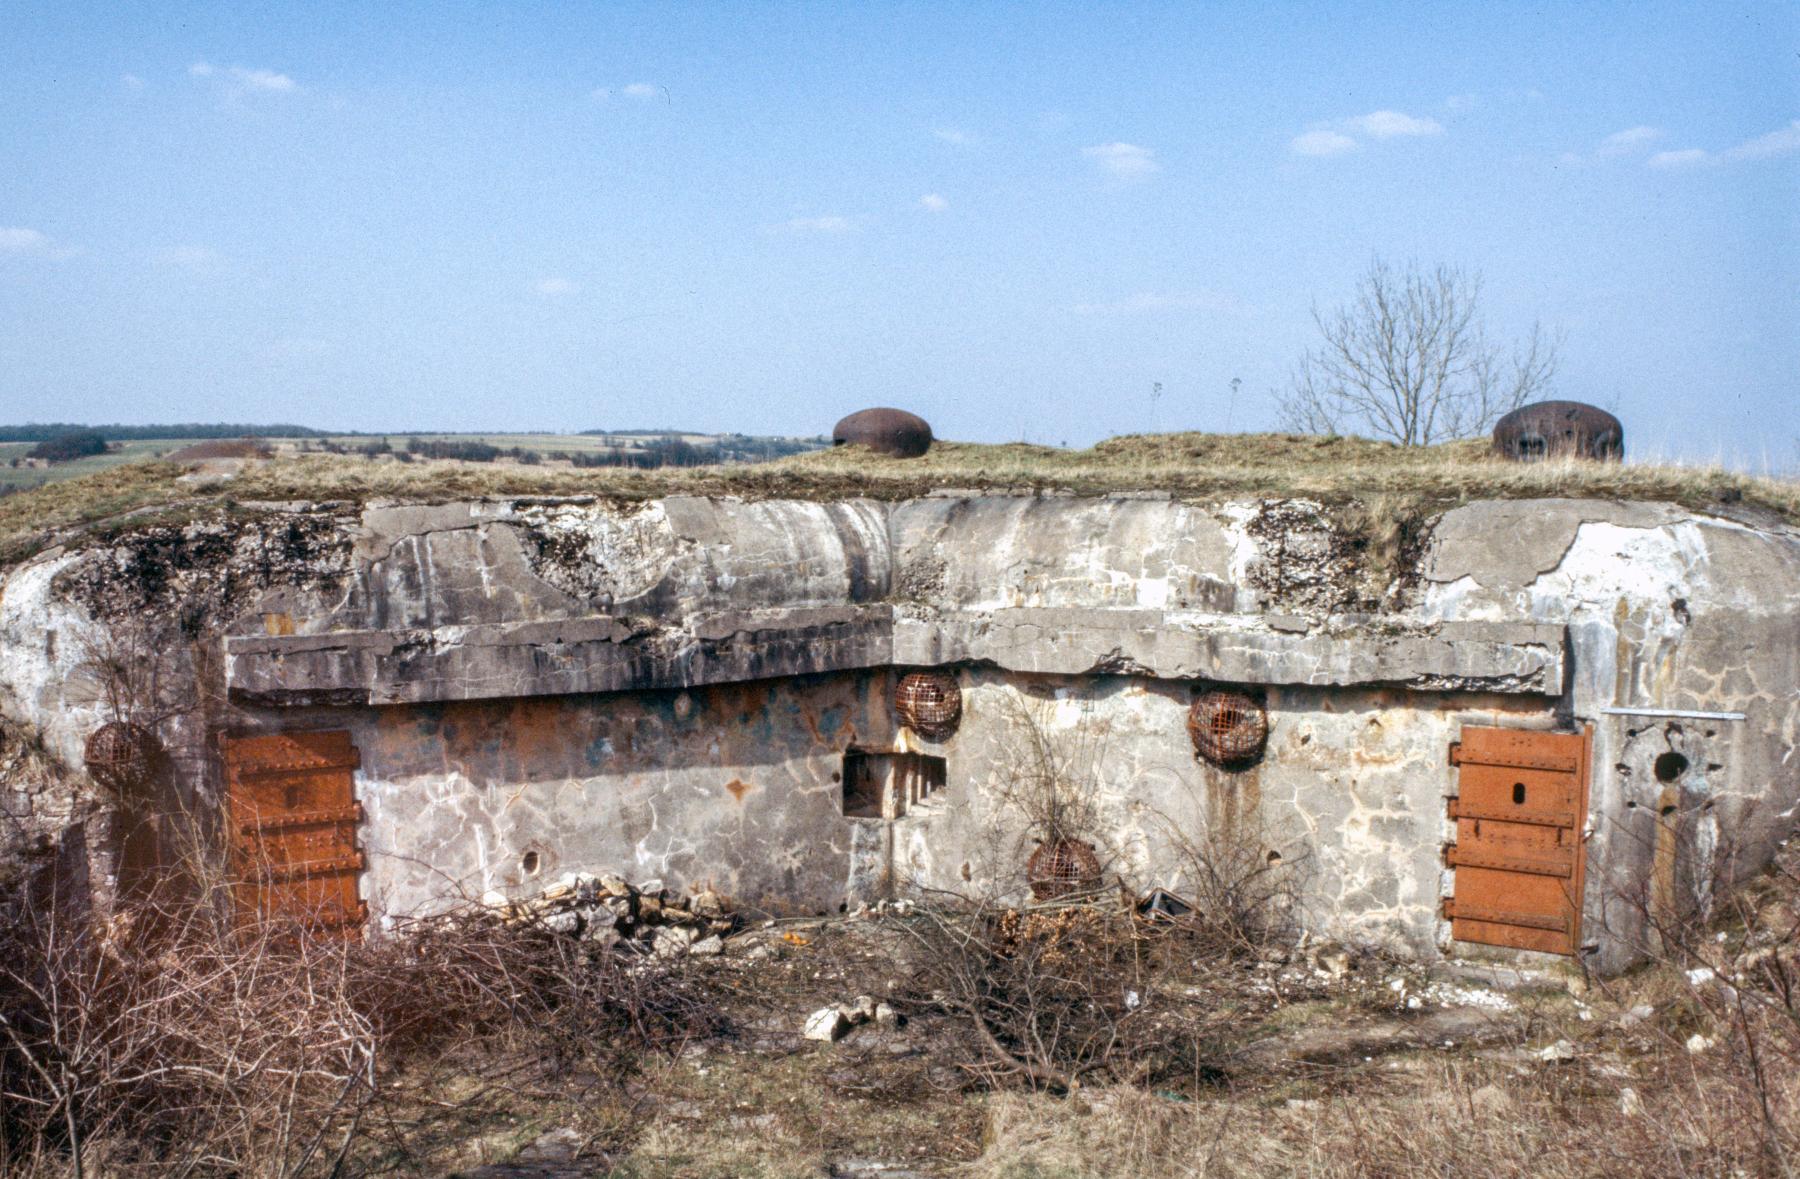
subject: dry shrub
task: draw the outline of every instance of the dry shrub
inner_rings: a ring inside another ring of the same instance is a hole
[[[1650,964],[1633,978],[1599,983],[1622,1004],[1649,999],[1659,1016],[1646,1030],[1659,1054],[1679,1061],[1691,1042],[1709,1045],[1686,1071],[1706,1086],[1711,1107],[1732,1112],[1735,1133],[1757,1153],[1760,1173],[1790,1175],[1800,1168],[1800,837],[1780,843],[1772,861],[1759,875],[1732,888],[1729,874],[1740,859],[1736,847],[1722,841],[1711,861],[1715,875],[1694,885],[1684,901],[1660,902],[1648,882],[1619,897],[1634,913],[1644,938],[1636,948]]]
[[[271,924],[236,931],[199,906],[136,911],[101,930],[85,927],[55,902],[13,912],[0,949],[0,1031],[0,1162],[21,1172],[102,1169],[108,1173],[226,1171],[263,1175],[293,1175],[342,1157],[376,1088],[377,1043],[348,986],[351,951],[345,945],[308,940]]]
[[[674,1053],[691,1041],[720,1035],[729,1030],[717,1004],[717,991],[698,964],[684,959],[652,957],[579,940],[535,922],[510,922],[474,906],[430,919],[406,923],[395,935],[351,953],[350,990],[359,1010],[366,1014],[379,1043],[391,1059],[414,1061],[479,1036],[484,1056],[500,1050],[551,1072],[580,1063],[615,1081],[630,1072],[644,1052]]]
[[[41,1173],[296,1175],[339,1172],[366,1147],[374,1126],[390,1159],[409,1155],[407,1135],[417,1117],[393,1084],[407,1074],[407,1093],[438,1071],[457,1076],[466,1095],[502,1072],[511,1085],[581,1067],[590,1084],[619,1084],[648,1052],[676,1050],[695,1036],[717,1034],[724,1026],[703,976],[676,962],[626,956],[531,924],[511,924],[480,911],[447,916],[369,944],[320,938],[289,922],[237,922],[226,907],[167,895],[144,900],[99,930],[73,919],[53,898],[13,896],[0,935],[0,1172]]]
[[[1118,894],[1070,898],[1021,909],[971,903],[923,909],[904,923],[915,965],[913,1005],[949,1012],[973,1033],[950,1044],[958,1066],[988,1086],[1067,1091],[1099,1080],[1130,1083],[1215,1077],[1228,1036],[1246,1009],[1257,1003],[1246,988],[1242,963],[1205,921],[1192,917],[1145,917]]]

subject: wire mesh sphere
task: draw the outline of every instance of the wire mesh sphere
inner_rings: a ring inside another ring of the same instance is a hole
[[[84,746],[84,764],[89,774],[98,784],[110,790],[120,791],[145,784],[154,773],[161,746],[155,735],[145,727],[130,722],[114,721],[102,725],[91,734]]]
[[[953,676],[942,672],[918,672],[905,675],[896,686],[894,701],[896,713],[903,724],[925,739],[935,741],[945,740],[956,732],[962,712],[960,688]]]
[[[1058,839],[1040,843],[1029,858],[1026,868],[1027,881],[1035,900],[1051,900],[1071,893],[1092,890],[1102,882],[1102,868],[1091,843],[1071,839]]]
[[[1198,696],[1190,707],[1187,726],[1197,754],[1210,763],[1224,767],[1239,767],[1252,763],[1261,757],[1268,737],[1267,714],[1262,704],[1243,692],[1213,689]]]

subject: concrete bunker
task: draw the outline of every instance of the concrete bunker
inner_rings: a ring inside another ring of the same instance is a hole
[[[79,636],[99,618],[144,618],[169,705],[153,728],[196,792],[260,848],[308,849],[264,895],[303,895],[371,928],[463,897],[524,892],[571,870],[614,871],[717,892],[770,913],[818,913],[919,889],[1028,895],[1035,850],[1088,879],[1082,844],[1106,877],[1180,898],[1191,880],[1182,845],[1216,837],[1293,876],[1305,927],[1428,957],[1576,952],[1603,969],[1627,963],[1661,914],[1703,908],[1719,880],[1761,862],[1800,796],[1790,749],[1800,725],[1800,545],[1791,530],[1710,518],[1662,504],[1478,502],[1440,515],[1375,592],[1324,507],[1291,501],[1196,504],[1172,498],[948,494],[890,503],[674,497],[637,504],[507,500],[370,506],[339,517],[303,504],[236,530],[210,524],[44,556],[8,572],[0,604],[0,697],[9,714],[33,720],[70,761],[109,714],[82,676]],[[1038,739],[1081,777],[1080,821],[1047,820],[1019,791],[1021,748]],[[259,775],[293,771],[332,780],[315,805],[259,802]],[[122,577],[150,552],[183,553],[179,575]],[[213,585],[228,585],[206,625],[181,629]],[[1232,706],[1195,709],[1215,690]]]

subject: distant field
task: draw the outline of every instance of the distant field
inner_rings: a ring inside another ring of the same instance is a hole
[[[22,460],[36,444],[29,442],[0,442],[0,488],[28,488],[92,473],[127,463],[158,458],[200,440],[190,438],[132,440],[114,444],[116,449],[107,454],[36,468],[12,465],[15,459]]]
[[[427,442],[480,443],[506,450],[517,448],[547,460],[559,453],[571,455],[640,450],[652,444],[674,439],[698,447],[709,447],[729,436],[690,433],[666,434],[633,431],[602,434],[490,434],[399,432],[382,435],[344,435],[310,438],[272,438],[265,441],[277,455],[298,455],[338,447],[353,452],[384,439],[396,451],[405,450],[411,438]],[[35,444],[30,442],[0,442],[0,491],[26,489],[81,476],[128,463],[159,458],[206,439],[182,438],[128,440],[114,443],[109,454],[41,467],[26,467],[22,461]]]
[[[426,441],[467,442],[485,443],[506,449],[516,447],[543,453],[557,451],[573,453],[635,448],[650,440],[674,437],[693,445],[705,445],[717,440],[718,436],[702,434],[680,434],[676,435],[631,433],[589,434],[490,434],[399,432],[387,434],[331,436],[327,438],[275,440],[276,448],[284,452],[303,451],[310,442],[316,450],[319,443],[330,442],[353,449],[384,438],[397,449],[403,449],[409,439],[416,438]]]

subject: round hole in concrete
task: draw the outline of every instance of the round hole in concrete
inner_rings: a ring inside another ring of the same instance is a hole
[[[1689,767],[1688,759],[1678,752],[1670,751],[1658,756],[1654,763],[1654,774],[1658,781],[1668,783],[1676,781]]]
[[[535,850],[527,850],[520,859],[520,872],[527,877],[535,876],[541,868],[541,858],[539,852]]]

